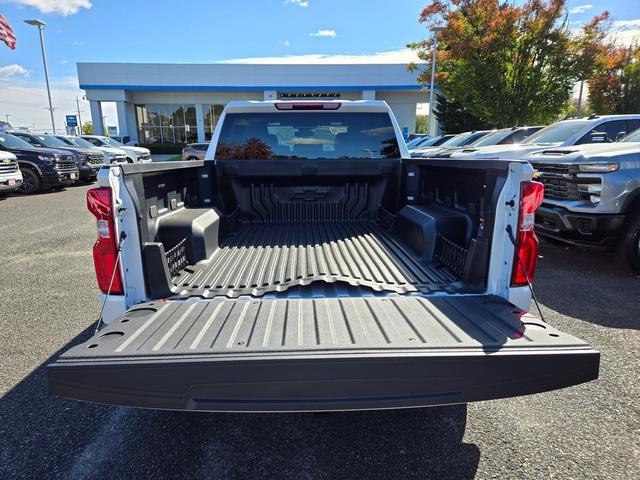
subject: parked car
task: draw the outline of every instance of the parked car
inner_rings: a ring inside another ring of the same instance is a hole
[[[101,152],[105,158],[105,163],[110,164],[108,163],[126,162],[127,155],[125,151],[121,149],[112,147],[105,147],[97,146],[78,136],[60,135],[56,135],[56,137],[68,145],[81,147],[84,148],[90,148]]]
[[[409,158],[401,131],[387,104],[380,101],[228,102],[204,161],[114,165],[100,171],[100,186],[88,191],[88,206],[100,228],[93,256],[107,324],[86,342],[70,348],[47,367],[49,390],[54,395],[94,402],[150,408],[215,411],[294,411],[376,409],[440,405],[531,394],[586,382],[598,377],[599,353],[584,342],[527,313],[538,248],[532,217],[542,198],[542,184],[532,181],[533,167],[524,161],[476,162]]]
[[[95,180],[99,169],[105,165],[104,155],[91,148],[84,148],[73,145],[69,145],[52,135],[44,134],[34,134],[27,132],[17,131],[13,131],[12,134],[35,147],[44,148],[53,148],[66,151],[74,155],[78,165],[80,180],[87,182],[91,182]]]
[[[20,170],[18,166],[17,157],[12,153],[0,150],[0,197],[18,189],[22,184],[23,178]],[[0,134],[1,137],[4,134]]]
[[[96,146],[101,147],[107,147],[120,149],[126,152],[126,163],[146,163],[152,161],[150,151],[149,149],[140,147],[124,145],[110,137],[94,135],[82,135],[81,137]]]
[[[203,160],[208,147],[210,143],[192,143],[186,145],[182,150],[182,160]]]
[[[135,147],[139,146],[138,140],[129,136],[112,136],[109,138],[111,138],[115,140],[125,146],[135,146]]]
[[[459,134],[442,143],[438,146],[432,146],[424,148],[420,148],[416,149],[411,152],[411,157],[417,158],[420,157],[430,157],[440,152],[445,151],[451,148],[456,148],[466,146],[471,144],[491,133],[491,130],[483,130],[479,131],[472,131]]]
[[[432,147],[438,146],[456,135],[450,134],[445,134],[434,137],[420,137],[413,140],[407,143],[407,147],[411,153],[411,151],[419,148]]]
[[[474,152],[481,148],[496,145],[510,145],[519,143],[535,132],[543,128],[540,126],[530,127],[508,128],[494,130],[485,135],[474,142],[466,146],[452,147],[437,151],[430,154],[433,158],[448,158],[456,152]]]
[[[561,121],[548,126],[533,134],[520,144],[514,145],[499,145],[481,148],[473,152],[455,152],[451,158],[468,159],[493,158],[516,159],[526,159],[528,155],[545,149],[583,144],[609,142],[619,139],[628,133],[640,127],[640,115],[606,115],[602,116],[592,115],[588,117]]]
[[[13,153],[17,158],[19,167],[23,177],[22,185],[17,189],[19,193],[29,194],[38,192],[45,187],[60,189],[75,183],[79,177],[79,169],[74,155],[64,150],[45,148],[37,148],[17,137],[4,132],[0,137],[0,150]]]
[[[635,272],[640,274],[640,129],[616,143],[595,144],[549,149],[532,154],[529,158],[533,166],[539,173],[539,179],[545,186],[544,202],[536,213],[535,221],[536,231],[547,238],[584,247],[615,250],[619,260]]]

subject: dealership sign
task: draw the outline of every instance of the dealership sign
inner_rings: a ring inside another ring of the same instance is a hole
[[[77,127],[78,125],[77,116],[75,115],[66,115],[66,123],[68,127]]]

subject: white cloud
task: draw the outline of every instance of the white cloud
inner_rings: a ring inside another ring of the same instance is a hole
[[[569,14],[579,14],[584,13],[593,8],[593,4],[583,4],[585,5],[581,5],[574,7],[570,8],[568,11]]]
[[[72,43],[73,46],[81,46],[85,43],[83,41],[75,40]]]
[[[300,7],[305,8],[309,6],[309,1],[305,0],[285,0],[284,3],[287,4],[291,4],[296,5]]]
[[[66,60],[61,60],[60,63],[64,65],[64,64],[68,64],[68,60],[64,59]]]
[[[640,19],[636,19],[632,20],[621,20],[613,21],[611,27],[609,34],[610,38],[620,44],[629,45],[640,43]]]
[[[283,40],[285,41],[281,41],[281,44],[285,47],[289,47],[291,46],[291,42],[288,40]]]
[[[11,0],[15,3],[26,6],[33,7],[43,13],[57,13],[66,16],[77,13],[80,9],[84,8],[88,9],[92,7],[92,4],[90,0]]]
[[[217,63],[267,64],[397,64],[420,63],[419,59],[414,51],[409,49],[394,50],[369,54],[346,54],[338,55],[334,54],[330,55],[322,54],[288,55],[269,57],[251,57],[226,60]]]
[[[20,75],[25,77],[29,77],[29,72],[25,68],[20,65],[16,64],[12,64],[0,67],[0,80],[6,80],[17,75]]]
[[[336,36],[336,32],[335,30],[325,29],[320,29],[315,32],[309,34],[310,36],[315,37],[326,37],[335,38]]]

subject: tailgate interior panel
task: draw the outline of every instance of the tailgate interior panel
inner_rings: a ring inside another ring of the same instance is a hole
[[[494,296],[428,297],[417,295],[389,295],[356,298],[244,299],[220,299],[193,301],[162,301],[138,305],[107,326],[86,343],[73,347],[47,368],[50,390],[55,395],[95,402],[155,408],[232,411],[334,410],[428,405],[454,403],[527,394],[573,385],[598,378],[599,353],[577,338],[563,333]]]

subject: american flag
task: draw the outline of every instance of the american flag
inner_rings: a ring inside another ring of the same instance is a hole
[[[16,41],[16,37],[11,26],[8,21],[4,16],[0,14],[0,40],[5,42],[6,45],[13,50],[15,49]]]

